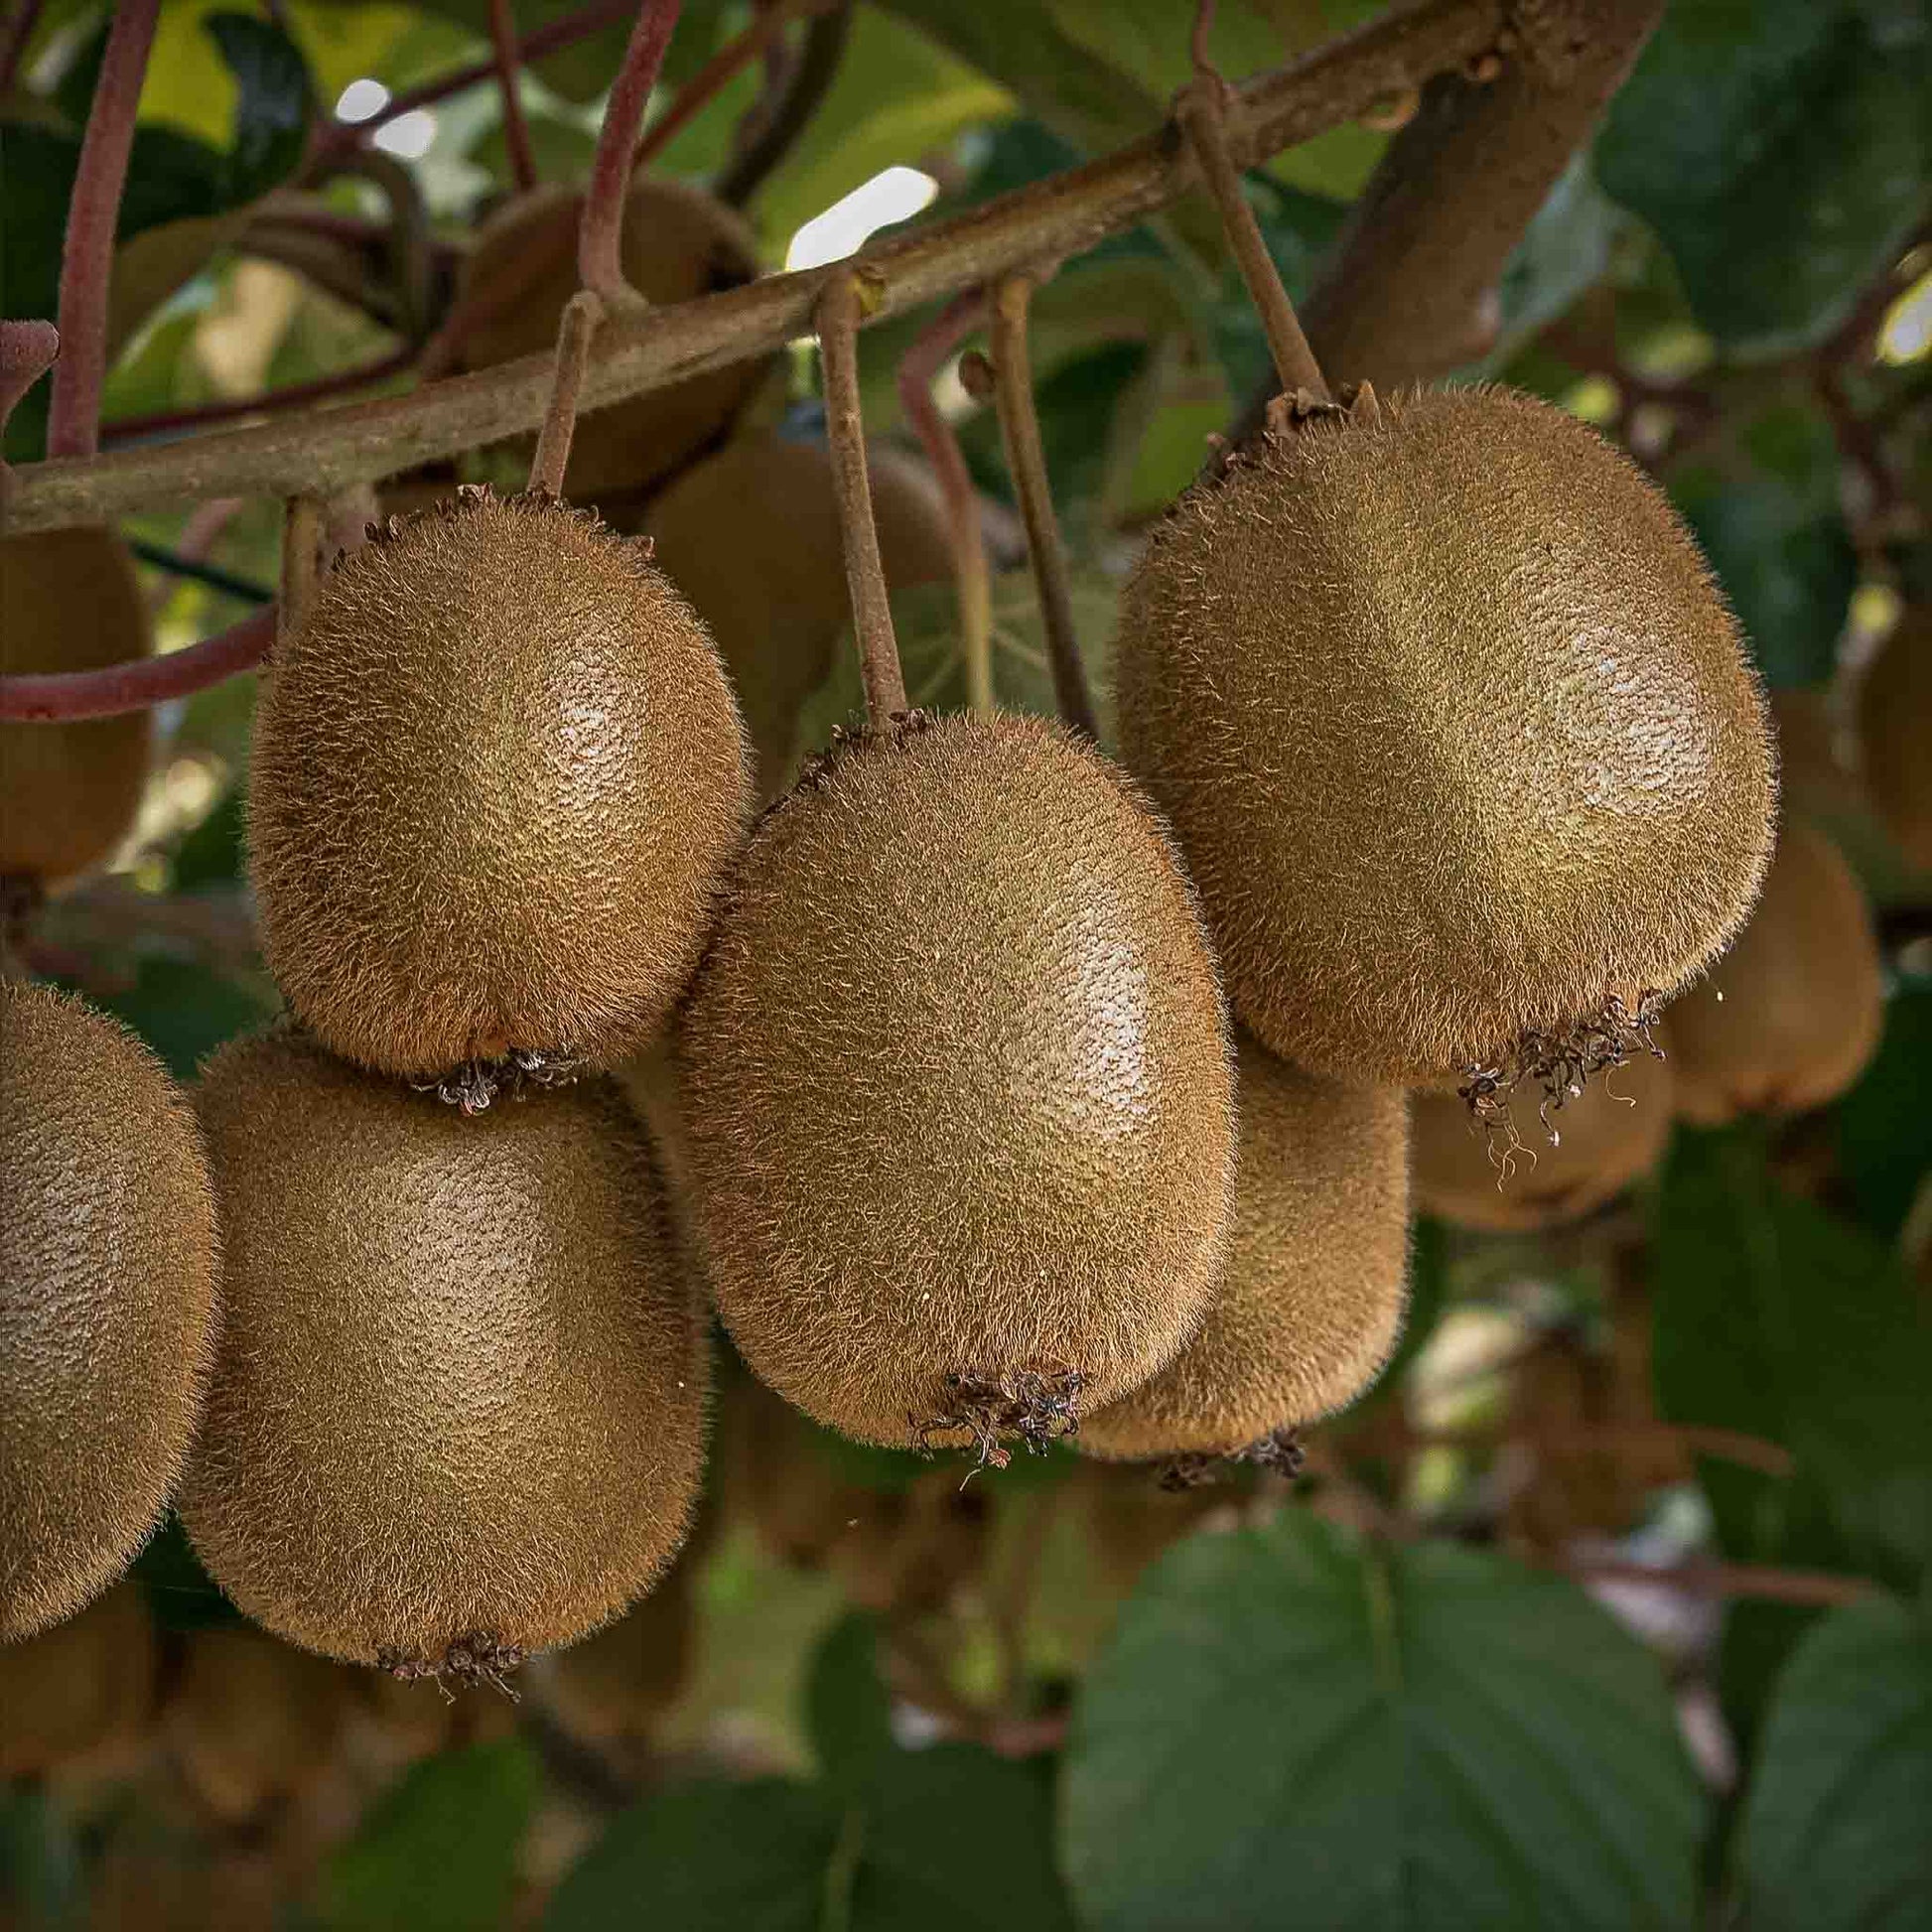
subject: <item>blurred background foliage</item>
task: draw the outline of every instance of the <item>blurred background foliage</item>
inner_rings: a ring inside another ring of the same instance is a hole
[[[808,1426],[725,1357],[704,1518],[672,1577],[621,1624],[527,1671],[520,1705],[395,1685],[292,1653],[242,1625],[170,1524],[123,1585],[74,1621],[0,1660],[0,1909],[19,1926],[1117,1928],[1273,1925],[1906,1928],[1932,1926],[1932,849],[1873,749],[1904,732],[1932,767],[1932,681],[1873,667],[1931,647],[1932,30],[1917,0],[1676,0],[1631,79],[1521,241],[1500,289],[1494,348],[1457,378],[1508,380],[1593,422],[1661,480],[1698,530],[1776,696],[1789,819],[1822,829],[1856,876],[1861,914],[1818,954],[1805,905],[1761,941],[1758,991],[1799,1014],[1786,1064],[1680,1068],[1679,1124],[1513,1212],[1425,1174],[1405,1344],[1371,1396],[1315,1435],[1300,1486],[1261,1476],[1175,1495],[1062,1449],[985,1477],[847,1445]],[[356,171],[317,174],[310,117],[402,93],[487,54],[485,0],[286,0],[264,12],[169,0],[149,72],[116,257],[111,445],[178,433],[218,407],[366,366],[389,388],[447,309],[467,237],[510,189],[497,93],[478,85],[395,121]],[[946,214],[1145,135],[1185,73],[1189,0],[871,0],[850,8],[822,97],[744,208],[773,269],[803,225],[891,166],[919,170]],[[1140,537],[1265,378],[1262,338],[1202,202],[1069,262],[1035,300],[1035,354],[1047,459],[1078,574],[1081,639],[1103,683],[1114,597]],[[251,679],[172,705],[141,824],[112,869],[48,907],[34,962],[130,1021],[180,1074],[277,1004],[254,949],[241,862]],[[46,0],[1,112],[0,299],[8,316],[52,315],[66,200],[106,23],[99,0]],[[276,504],[185,505],[131,524],[166,646],[240,617],[276,578]],[[1256,211],[1292,291],[1305,292],[1403,108],[1285,153],[1249,178]],[[535,62],[521,83],[541,174],[581,177],[628,21]],[[1214,50],[1230,75],[1272,66],[1378,12],[1375,0],[1228,0]],[[754,64],[689,120],[654,169],[703,183],[729,171],[770,79]],[[908,685],[926,703],[964,696],[949,589],[931,582],[901,595]],[[997,582],[995,680],[1005,703],[1046,710],[1051,690],[1024,573]],[[941,382],[1005,573],[1019,561],[997,425],[948,370]],[[752,17],[743,0],[690,0],[663,83],[666,101]],[[893,375],[922,317],[863,339],[870,425],[903,442]],[[813,438],[812,361],[796,353],[741,428]],[[790,730],[795,755],[856,708],[857,673],[843,651]],[[15,415],[8,459],[39,456],[44,389]],[[523,32],[570,15],[569,0],[518,0]]]

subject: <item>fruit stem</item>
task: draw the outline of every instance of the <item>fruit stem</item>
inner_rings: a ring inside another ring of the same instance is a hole
[[[579,238],[579,276],[583,286],[616,304],[635,305],[642,299],[624,283],[621,253],[622,217],[633,157],[645,109],[679,15],[681,0],[642,0],[619,74],[609,94],[584,204]]]
[[[1066,558],[1055,511],[1035,399],[1028,332],[1034,276],[1023,272],[1006,277],[997,285],[992,304],[993,381],[1006,454],[1027,530],[1029,551],[1060,714],[1068,726],[1097,742],[1098,725],[1075,632]]]
[[[93,456],[97,447],[99,407],[107,352],[108,303],[116,224],[146,66],[158,19],[159,0],[116,0],[69,204],[59,294],[59,324],[62,352],[56,365],[47,434],[47,453],[54,457]]]
[[[0,677],[0,723],[59,723],[123,715],[207,689],[258,664],[276,639],[275,608],[267,607],[227,629],[187,648],[78,672],[22,674]]]
[[[816,303],[815,320],[821,349],[829,451],[869,722],[876,731],[889,730],[895,714],[905,712],[906,698],[871,497],[859,384],[857,339],[864,302],[859,274],[848,270],[830,275]]]
[[[42,0],[19,0],[0,33],[0,97],[11,93],[27,47],[42,11]]]
[[[919,336],[900,360],[896,380],[902,413],[921,443],[942,491],[959,617],[968,708],[978,711],[993,710],[991,575],[978,499],[958,438],[933,398],[932,383],[943,363],[984,321],[985,297],[976,289],[957,295]]]
[[[14,408],[59,356],[61,345],[60,334],[52,323],[42,320],[0,321],[0,434],[4,431]]]
[[[564,309],[558,334],[553,388],[529,472],[527,486],[531,492],[561,497],[589,350],[605,312],[601,297],[587,288],[574,295]]]
[[[323,505],[320,498],[304,491],[286,499],[281,558],[280,602],[276,609],[275,649],[283,651],[306,623],[312,606],[319,569],[319,555],[323,523]]]
[[[1245,284],[1259,316],[1284,392],[1292,397],[1304,391],[1320,404],[1332,400],[1249,204],[1229,150],[1224,115],[1225,81],[1210,68],[1204,68],[1176,99],[1175,116],[1215,203]],[[1203,11],[1211,18],[1212,7],[1204,0]]]
[[[514,185],[519,192],[527,192],[537,184],[538,175],[518,85],[518,51],[509,0],[490,0],[489,19],[494,67],[500,93],[503,129],[506,152]]]
[[[816,8],[823,0],[772,0],[746,29],[720,49],[680,89],[665,111],[654,121],[638,143],[630,163],[631,178],[644,169],[743,68],[776,42],[794,15],[808,5]]]

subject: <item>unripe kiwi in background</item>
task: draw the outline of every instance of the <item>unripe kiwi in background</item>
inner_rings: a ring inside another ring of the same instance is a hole
[[[1866,669],[1859,694],[1860,733],[1867,790],[1888,832],[1912,867],[1932,871],[1932,608],[1909,606]]]
[[[1333,1077],[1414,1083],[1510,1053],[1532,1035],[1564,1037],[1622,988],[1674,992],[1720,952],[1750,910],[1769,855],[1774,786],[1764,702],[1733,621],[1685,528],[1662,495],[1625,457],[1562,411],[1499,389],[1421,392],[1348,417],[1319,416],[1263,443],[1187,492],[1154,534],[1127,591],[1117,651],[1122,756],[1171,814],[1215,933],[1234,1011],[1271,1049]]]
[[[654,540],[653,560],[692,605],[711,631],[732,677],[757,755],[759,790],[775,794],[792,762],[800,708],[825,681],[850,613],[829,456],[823,444],[766,432],[744,435],[688,471],[650,503],[641,528]],[[953,567],[943,504],[929,473],[891,446],[873,445],[868,456],[875,516],[887,582],[894,589],[947,580]]]
[[[134,824],[147,774],[151,740],[150,714],[144,710],[110,718],[60,724],[0,724],[0,875],[53,883],[85,871],[109,859]],[[121,538],[103,526],[76,526],[0,539],[0,674],[81,671],[146,656],[153,648],[152,628],[132,558]]]
[[[463,271],[457,304],[485,304],[489,317],[464,339],[458,366],[472,371],[554,348],[563,310],[579,286],[577,252],[583,196],[574,189],[546,186],[507,202],[483,227]],[[573,439],[563,492],[574,500],[646,489],[673,474],[728,428],[770,369],[774,358],[762,354],[583,415]],[[622,216],[621,267],[628,284],[655,306],[665,307],[754,280],[759,272],[755,237],[738,213],[682,183],[644,179],[628,188]]]
[[[604,1747],[645,1739],[676,1699],[690,1669],[697,1634],[692,1572],[680,1561],[659,1587],[618,1620],[548,1660],[543,1698],[550,1715],[576,1739]]]
[[[331,1760],[351,1708],[353,1679],[338,1667],[246,1627],[207,1627],[190,1632],[163,1718],[163,1730],[171,1756],[205,1812],[222,1825],[243,1826],[302,1789]]]
[[[1412,1114],[1413,1177],[1417,1207],[1467,1228],[1502,1231],[1551,1227],[1578,1218],[1607,1201],[1654,1167],[1668,1143],[1672,1122],[1673,1062],[1639,1051],[1622,1067],[1607,1071],[1547,1116],[1558,1137],[1554,1146],[1534,1108],[1519,1108],[1509,1126],[1491,1126],[1472,1118],[1468,1104],[1457,1095],[1438,1092],[1415,1095]]]
[[[1873,917],[1861,886],[1838,848],[1824,832],[1800,819],[1785,820],[1778,847],[1760,904],[1735,944],[1705,981],[1671,1009],[1668,1022],[1677,1111],[1699,1125],[1720,1125],[1747,1111],[1796,1111],[1823,1105],[1850,1088],[1875,1049],[1883,1022],[1883,968]]]
[[[308,622],[282,650],[258,711],[251,784],[251,863],[268,962],[296,1014],[330,1049],[385,1072],[421,1079],[519,1049],[609,1062],[647,1039],[687,981],[709,928],[717,877],[740,839],[750,800],[749,760],[728,680],[705,629],[635,544],[549,500],[470,490],[346,555],[318,588]]]
[[[703,1465],[707,1328],[666,1229],[662,1191],[643,1139],[613,1082],[596,1078],[468,1119],[433,1098],[343,1064],[289,1032],[225,1046],[207,1067],[198,1099],[228,1230],[224,1331],[205,1428],[181,1495],[181,1515],[207,1570],[246,1613],[288,1640],[346,1661],[440,1667],[475,1633],[525,1654],[571,1641],[614,1616],[654,1582],[682,1541]]]
[[[1174,1354],[1206,1310],[1227,1229],[1233,1113],[1223,1008],[1195,903],[1164,829],[1099,753],[1045,721],[1006,714],[921,721],[845,741],[761,821],[732,878],[725,912],[683,1018],[680,1061],[701,1270],[749,1367],[808,1415],[861,1440],[905,1448],[927,1421],[961,1413],[959,1375],[984,1388],[1077,1375],[1080,1412],[1124,1394]]]
[[[0,1645],[0,1779],[37,1775],[87,1760],[138,1739],[152,1717],[156,1698],[157,1650],[153,1625],[143,1592],[130,1581],[112,1588],[78,1614],[22,1643]]]
[[[1399,1089],[1347,1086],[1304,1073],[1237,1034],[1239,1135],[1232,1227],[1225,1270],[1202,1326],[1172,1363],[1135,1391],[1085,1419],[1075,1445],[1089,1454],[1128,1458],[1237,1451],[1282,1429],[1304,1425],[1347,1405],[1369,1385],[1395,1345],[1405,1302],[1408,1229],[1407,1105]]]
[[[159,1061],[122,1027],[71,997],[41,987],[0,980],[0,1642],[28,1635],[71,1614],[121,1574],[151,1532],[180,1472],[205,1397],[216,1310],[216,1229],[208,1172],[192,1112]]]

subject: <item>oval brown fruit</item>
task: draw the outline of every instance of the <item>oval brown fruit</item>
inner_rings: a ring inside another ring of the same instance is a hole
[[[644,1140],[613,1082],[594,1079],[466,1118],[435,1100],[347,1066],[285,1032],[222,1048],[207,1068],[198,1100],[228,1224],[225,1329],[203,1436],[183,1488],[180,1513],[208,1571],[245,1612],[288,1641],[348,1661],[489,1679],[499,1658],[568,1643],[614,1616],[654,1582],[683,1540],[702,1468],[708,1367],[706,1322],[668,1235],[662,1191]]]
[[[1539,1058],[1544,1041],[1566,1042],[1622,988],[1672,993],[1719,953],[1749,912],[1769,857],[1774,784],[1765,703],[1730,615],[1677,513],[1629,461],[1573,417],[1501,389],[1455,389],[1320,416],[1263,441],[1183,496],[1153,536],[1128,590],[1117,650],[1122,755],[1172,816],[1214,931],[1235,1013],[1270,1049],[1328,1076],[1416,1084],[1474,1064]]]
[[[0,1778],[28,1777],[85,1761],[136,1743],[155,1715],[158,1650],[144,1592],[130,1580],[114,1587],[76,1615],[24,1642],[0,1647]]]
[[[943,1417],[959,1423],[996,1461],[995,1439],[1053,1425],[1126,1392],[1174,1354],[1205,1311],[1226,1233],[1234,1116],[1222,1002],[1195,903],[1164,829],[1100,753],[1040,720],[1001,715],[922,720],[844,742],[761,821],[733,879],[718,933],[684,1015],[680,1062],[702,1271],[749,1366],[806,1414],[862,1440],[905,1447]]]
[[[1932,613],[1923,607],[1909,607],[1866,670],[1859,694],[1860,738],[1868,792],[1886,828],[1910,865],[1932,872]]]
[[[465,1062],[523,1052],[609,1063],[643,1043],[684,987],[709,929],[718,878],[741,837],[750,802],[749,759],[728,680],[706,631],[636,544],[550,500],[470,489],[345,556],[318,589],[308,622],[281,651],[257,716],[249,841],[267,961],[299,1019],[332,1050],[379,1070],[414,1079],[438,1079]]]
[[[0,1642],[28,1635],[74,1612],[121,1574],[153,1529],[178,1477],[201,1412],[216,1315],[216,1227],[207,1165],[192,1112],[159,1061],[120,1025],[53,989],[0,980]]]

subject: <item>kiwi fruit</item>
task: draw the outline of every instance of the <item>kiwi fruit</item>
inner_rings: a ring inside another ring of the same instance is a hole
[[[1867,790],[1880,819],[1905,858],[1916,869],[1932,871],[1932,759],[1926,751],[1932,740],[1932,608],[1910,605],[1867,667],[1859,694],[1859,726]]]
[[[458,310],[474,304],[482,318],[458,350],[458,367],[471,371],[554,348],[564,307],[579,287],[577,251],[582,193],[553,184],[517,197],[498,209],[480,230],[459,282]],[[648,491],[725,434],[776,361],[767,354],[695,375],[635,398],[583,414],[573,438],[563,493],[578,500]],[[628,284],[655,306],[667,306],[748,283],[759,274],[755,236],[737,213],[688,184],[644,178],[627,191],[622,220],[621,267]]]
[[[708,1329],[668,1236],[662,1189],[643,1139],[614,1082],[598,1077],[473,1118],[335,1059],[290,1030],[224,1046],[206,1067],[198,1099],[228,1228],[224,1329],[205,1429],[181,1492],[180,1513],[205,1566],[243,1611],[284,1639],[330,1656],[415,1675],[495,1681],[525,1655],[572,1641],[613,1617],[654,1582],[682,1541],[703,1466]]]
[[[331,1760],[351,1706],[351,1680],[339,1668],[242,1626],[203,1628],[190,1634],[163,1718],[163,1731],[171,1756],[206,1815],[225,1826],[244,1826],[302,1789]]]
[[[0,876],[49,885],[85,872],[109,858],[133,826],[147,776],[151,740],[150,714],[145,710],[114,717],[64,724],[0,724]],[[0,540],[0,674],[80,671],[146,656],[153,648],[152,628],[131,554],[118,536],[103,526],[74,526]]]
[[[1873,916],[1859,882],[1832,839],[1806,820],[1786,818],[1761,902],[1737,941],[1705,981],[1671,1009],[1669,1031],[1677,1111],[1695,1124],[1715,1127],[1749,1112],[1795,1112],[1823,1105],[1849,1089],[1873,1054],[1883,1024],[1883,967]]]
[[[1398,1089],[1343,1085],[1289,1066],[1237,1032],[1239,1133],[1232,1225],[1226,1267],[1203,1325],[1173,1361],[1130,1394],[1086,1418],[1075,1443],[1087,1454],[1124,1459],[1236,1453],[1347,1405],[1372,1381],[1398,1338],[1405,1300],[1408,1197],[1407,1097]]]
[[[0,1643],[30,1635],[73,1613],[119,1576],[153,1530],[181,1469],[204,1403],[216,1313],[216,1228],[208,1173],[193,1114],[160,1062],[122,1027],[71,997],[47,988],[0,979]]]
[[[1062,728],[1029,716],[910,716],[840,740],[760,821],[732,878],[717,933],[682,1017],[679,1059],[700,1268],[752,1371],[811,1417],[864,1442],[894,1446],[975,1443],[997,1464],[1013,1436],[1035,1444],[1144,1380],[1177,1351],[1205,1312],[1225,1241],[1232,1166],[1233,1108],[1224,1010],[1196,905],[1165,829],[1105,758]]]
[[[823,444],[766,431],[744,435],[692,467],[652,501],[641,526],[654,542],[653,560],[696,610],[711,630],[734,682],[756,754],[761,795],[775,795],[792,765],[800,708],[825,681],[850,615],[829,454]],[[867,452],[875,517],[887,584],[894,590],[950,579],[952,563],[943,503],[928,472],[892,446],[875,444]]]
[[[131,1582],[116,1586],[75,1616],[24,1642],[0,1647],[0,1779],[31,1776],[72,1765],[141,1735],[152,1716],[156,1695],[157,1649],[153,1625],[143,1592]]]
[[[1548,1129],[1536,1118],[1498,1123],[1475,1122],[1459,1096],[1438,1092],[1417,1094],[1412,1112],[1413,1180],[1418,1208],[1467,1228],[1498,1231],[1542,1229],[1576,1219],[1608,1201],[1655,1166],[1667,1145],[1672,1123],[1672,1062],[1666,1057],[1637,1052],[1625,1065],[1589,1083],[1548,1115]]]
[[[694,1649],[696,1619],[690,1567],[681,1561],[653,1592],[616,1622],[551,1658],[545,1688],[546,1709],[573,1738],[606,1747],[644,1739],[675,1701],[687,1677]]]
[[[1627,459],[1563,411],[1499,388],[1460,388],[1325,410],[1270,430],[1187,492],[1154,532],[1125,594],[1116,664],[1122,756],[1171,814],[1215,934],[1234,1012],[1270,1049],[1330,1077],[1411,1084],[1489,1065],[1541,1070],[1621,1025],[1640,994],[1670,995],[1719,953],[1749,912],[1769,856],[1775,779],[1764,698],[1729,611],[1670,504]]]
[[[301,632],[281,651],[257,717],[248,835],[266,958],[297,1017],[332,1050],[382,1072],[432,1081],[469,1062],[548,1055],[602,1065],[637,1048],[657,1027],[694,967],[711,919],[716,880],[741,837],[751,798],[748,755],[727,677],[705,629],[635,544],[551,499],[466,487],[449,503],[387,525],[323,580]]]

